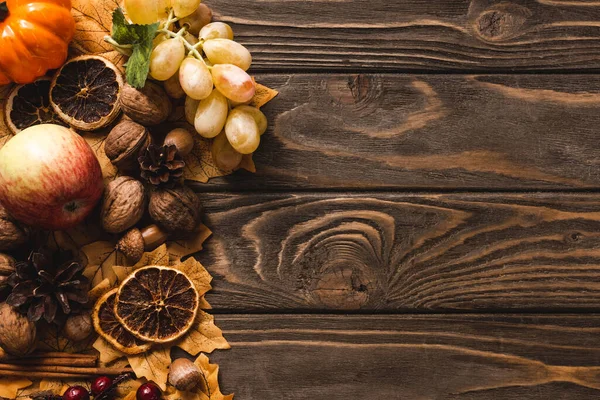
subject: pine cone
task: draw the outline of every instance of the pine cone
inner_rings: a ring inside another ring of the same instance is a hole
[[[88,303],[89,280],[82,273],[84,265],[74,260],[71,252],[53,252],[44,249],[31,253],[27,261],[16,263],[15,271],[9,278],[8,282],[11,287],[11,293],[6,300],[8,304],[19,309],[22,313],[26,313],[29,320],[34,322],[38,321],[43,317],[48,322],[53,322],[58,315],[67,315],[80,310],[82,304]]]
[[[185,163],[179,154],[175,145],[166,145],[161,147],[151,144],[138,159],[141,169],[141,177],[157,187],[172,187],[181,180],[184,171]]]

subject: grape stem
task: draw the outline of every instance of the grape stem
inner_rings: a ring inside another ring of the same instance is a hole
[[[133,45],[129,44],[123,44],[125,45],[120,44],[116,41],[109,35],[104,36],[104,41],[110,44],[114,47],[116,51],[124,55],[129,57],[132,55],[133,49]]]
[[[164,34],[173,39],[177,38],[182,40],[185,47],[188,51],[190,55],[191,54],[196,58],[203,62],[204,60],[198,49],[201,49],[205,41],[201,41],[194,45],[190,44],[183,36],[187,31],[187,27],[185,25],[181,30],[176,33],[170,30],[166,29],[162,29],[156,32],[159,34]],[[212,67],[206,66],[210,69]]]

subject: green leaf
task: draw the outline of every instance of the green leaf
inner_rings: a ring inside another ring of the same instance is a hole
[[[113,19],[112,38],[121,45],[131,45],[133,51],[126,65],[126,80],[132,87],[141,88],[145,85],[149,72],[150,56],[152,52],[154,38],[159,27],[159,22],[150,25],[128,24],[121,9],[117,8],[113,14]]]

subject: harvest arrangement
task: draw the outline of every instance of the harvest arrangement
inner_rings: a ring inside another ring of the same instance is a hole
[[[76,400],[141,399],[232,399],[219,391],[218,366],[210,363],[207,353],[230,347],[210,314],[205,295],[211,288],[211,275],[193,256],[212,233],[202,222],[201,198],[188,186],[190,181],[204,182],[243,169],[254,172],[252,157],[267,129],[267,118],[260,109],[278,93],[257,83],[248,73],[252,60],[250,52],[234,40],[233,28],[222,22],[212,22],[212,11],[198,0],[126,0],[114,3],[101,0],[0,0],[0,99],[2,103],[0,123],[0,398],[19,398]]]

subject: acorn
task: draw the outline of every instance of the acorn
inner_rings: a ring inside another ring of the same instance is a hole
[[[202,381],[202,374],[199,368],[191,361],[185,358],[180,358],[171,363],[168,379],[170,384],[180,391],[189,391],[197,387]]]
[[[168,235],[166,232],[156,225],[152,224],[142,229],[134,228],[128,231],[119,241],[116,246],[116,249],[122,253],[126,257],[128,261],[135,264],[141,259],[144,253],[155,249],[166,242]]]

